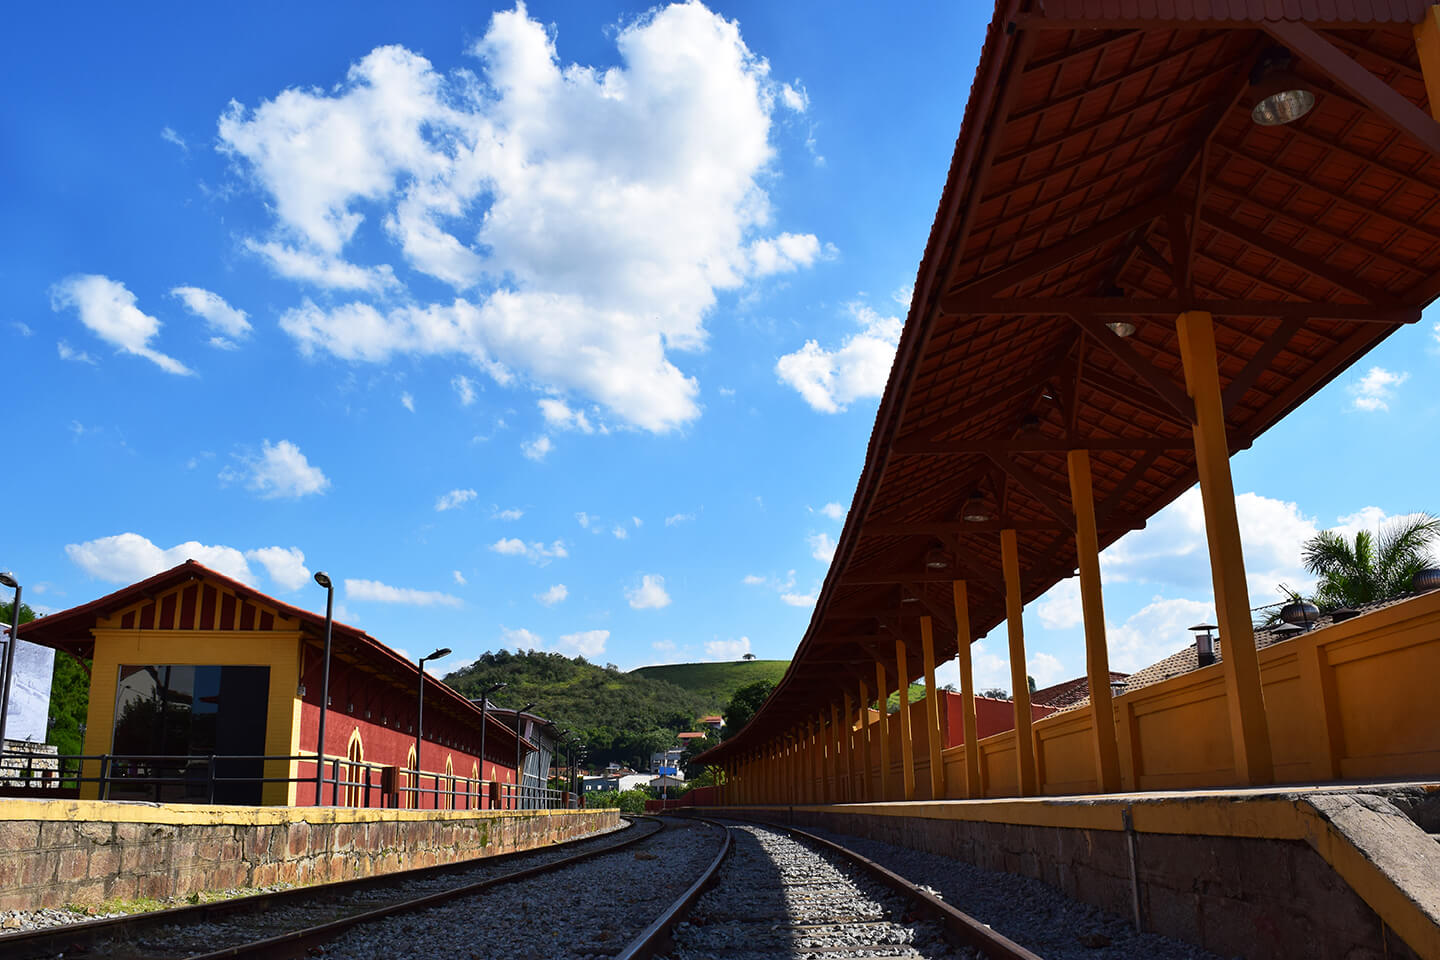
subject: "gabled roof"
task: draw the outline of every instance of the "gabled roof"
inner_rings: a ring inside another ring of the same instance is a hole
[[[275,609],[281,616],[299,621],[303,633],[316,640],[323,638],[325,616],[276,599],[191,559],[181,564],[89,602],[21,624],[19,632],[22,639],[68,652],[82,658],[92,658],[95,639],[91,632],[99,620],[147,598],[156,597],[177,586],[192,581],[207,580],[251,602]],[[404,683],[414,686],[419,666],[358,628],[332,620],[332,656],[354,655],[373,663],[382,674],[403,678]],[[479,723],[481,710],[453,688],[427,673],[425,678],[427,709],[438,708]],[[489,721],[513,738],[512,729],[491,717]]]
[[[852,504],[810,623],[787,672],[745,730],[705,755],[707,763],[727,759],[814,717],[886,662],[889,685],[920,675],[917,614],[932,616],[939,660],[957,651],[949,581],[968,582],[971,643],[1006,619],[998,531],[1017,530],[1022,600],[1030,602],[1077,569],[1065,452],[1088,448],[1102,549],[1144,522],[1194,484],[1197,473],[1176,317],[1189,310],[1211,312],[1231,453],[1246,447],[1440,295],[1440,125],[1432,117],[1412,31],[1431,0],[1254,0],[1134,3],[1118,0],[999,0],[990,23],[950,167]],[[1252,122],[1251,74],[1276,47],[1289,48],[1292,72],[1317,96],[1313,111],[1295,123],[1266,127]],[[978,490],[994,520],[966,523],[961,505]],[[895,677],[893,639],[910,641],[904,679]],[[948,570],[926,565],[932,548],[949,553]],[[1106,325],[1119,319],[1135,324],[1133,335],[1121,338]]]
[[[1059,709],[1079,700],[1089,698],[1089,680],[1086,675],[1076,678],[1036,690],[1031,695],[1031,703],[1049,706]],[[1109,677],[1111,682],[1123,680],[1128,676],[1122,672],[1111,671]]]

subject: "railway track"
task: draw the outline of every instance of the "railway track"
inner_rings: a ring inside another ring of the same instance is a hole
[[[713,869],[618,957],[622,960],[709,960],[713,958],[869,958],[873,957],[1041,960],[1036,955],[876,863],[829,840],[787,827],[742,823],[728,825],[735,839],[733,854],[723,870]]]
[[[33,960],[79,956],[112,960],[167,960],[171,958],[304,956],[315,942],[353,925],[514,882],[571,864],[624,850],[648,840],[665,829],[665,822],[646,817],[642,826],[632,820],[629,828],[541,849],[514,852],[493,857],[333,883],[301,887],[210,903],[65,925],[0,936],[0,956],[8,960]]]

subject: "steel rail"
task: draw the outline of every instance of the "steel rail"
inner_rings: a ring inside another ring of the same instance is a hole
[[[988,926],[869,858],[838,843],[793,826],[735,816],[728,818],[787,833],[851,860],[880,882],[916,902],[920,913],[940,922],[953,945],[974,947],[985,956],[997,960],[1045,960],[1041,956],[1016,943]]]
[[[698,817],[687,817],[719,828],[723,838],[720,851],[697,880],[654,921],[643,931],[615,955],[615,960],[648,960],[656,955],[660,949],[668,945],[670,932],[691,908],[715,877],[721,865],[731,852],[733,846],[731,832],[727,826],[716,821]]]
[[[300,886],[268,893],[241,896],[225,900],[50,927],[22,933],[0,935],[0,955],[9,960],[28,960],[87,953],[96,944],[111,940],[127,940],[147,930],[178,924],[202,923],[231,916],[280,908],[322,896],[352,894],[409,880],[434,877],[523,858],[543,851],[604,838],[592,836],[572,839],[550,847],[535,848],[353,879]],[[656,822],[659,827],[599,848],[415,900],[403,901],[333,922],[340,925],[351,919],[362,921],[385,915],[385,911],[400,912],[415,905],[424,906],[433,900],[456,896],[620,850],[652,837],[666,828],[664,822],[652,817],[626,815],[633,825],[637,818]],[[198,955],[194,957],[270,956],[289,957],[289,952],[255,953],[234,952],[266,944],[281,945],[289,934]],[[320,925],[294,934],[323,929],[329,925]]]

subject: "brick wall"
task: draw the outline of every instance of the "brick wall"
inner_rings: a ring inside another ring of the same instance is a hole
[[[618,824],[618,811],[483,811],[442,813],[368,810],[187,807],[72,801],[0,801],[0,910],[94,904],[114,899],[183,897],[195,892],[261,886],[282,881],[299,884],[347,879],[540,847]]]

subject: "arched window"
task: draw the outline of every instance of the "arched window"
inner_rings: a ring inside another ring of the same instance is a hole
[[[470,776],[472,782],[467,787],[467,809],[471,807],[469,797],[474,797],[475,801],[473,805],[476,809],[479,807],[478,799],[480,790],[479,777],[479,768],[478,763],[472,761],[472,768]]]
[[[417,754],[413,744],[409,749],[405,764],[406,771],[402,781],[401,807],[408,809],[418,809],[420,805],[418,790],[419,783],[417,765]]]
[[[446,775],[446,784],[445,809],[454,809],[454,802],[455,788],[453,758],[452,756],[447,755],[445,771]]]
[[[365,768],[363,764],[363,743],[357,726],[352,732],[347,749],[348,771],[345,779],[350,782],[345,791],[345,806],[359,806],[366,798],[366,788],[360,785],[365,781]]]

